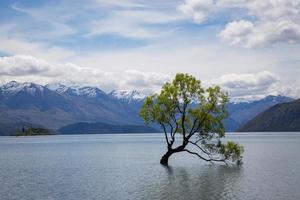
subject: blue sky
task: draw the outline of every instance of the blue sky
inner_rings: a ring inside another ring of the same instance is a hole
[[[227,90],[235,98],[256,98],[271,94],[279,94],[299,97],[300,56],[295,52],[299,52],[300,32],[300,1],[296,0],[277,1],[269,0],[167,0],[163,1],[129,0],[87,0],[83,1],[59,0],[29,1],[1,0],[0,5],[0,77],[2,83],[12,80],[25,81],[33,81],[43,84],[50,82],[74,82],[79,84],[96,85],[106,90],[117,89],[138,89],[148,92],[157,91],[161,84],[172,77],[176,72],[185,72],[190,73],[201,79],[205,85],[218,84]]]

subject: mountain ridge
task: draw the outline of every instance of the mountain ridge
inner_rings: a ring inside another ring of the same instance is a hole
[[[223,122],[225,122],[225,126],[227,131],[235,131],[241,126],[242,126],[251,119],[255,117],[258,114],[264,111],[270,107],[280,103],[288,102],[293,100],[295,100],[289,97],[279,95],[277,96],[273,95],[269,95],[262,99],[250,102],[239,102],[241,103],[230,102],[228,103],[227,108],[229,113],[229,117]],[[231,123],[226,123],[231,120]],[[229,127],[230,124],[233,127]]]
[[[243,126],[239,129],[239,131],[244,132],[261,132],[270,131],[274,132],[287,131],[300,131],[300,99],[294,101],[277,104],[271,107],[258,115]]]
[[[137,113],[138,107],[141,103],[138,104],[135,109],[132,109],[134,102],[125,104],[114,98],[108,95],[99,89],[92,87],[69,88],[65,90],[60,90],[59,92],[48,89],[48,87],[32,83],[21,84],[16,82],[10,82],[7,84],[0,86],[0,120],[10,127],[16,122],[20,122],[41,125],[51,129],[57,129],[68,124],[79,122],[102,122],[116,124],[143,124]]]
[[[17,127],[20,128],[21,123],[44,127],[55,130],[67,125],[83,122],[90,123],[99,123],[99,122],[118,125],[145,125],[138,115],[139,110],[143,103],[146,96],[139,91],[135,90],[131,91],[126,90],[118,91],[105,92],[99,88],[86,86],[67,86],[59,83],[42,85],[28,82],[20,83],[13,81],[0,86],[0,119],[2,123],[0,130],[8,130],[15,131]],[[224,122],[227,131],[235,131],[248,121],[254,117],[259,113],[276,104],[293,100],[291,98],[282,96],[268,96],[265,98],[251,102],[239,102],[241,103],[231,102],[228,104],[229,116]],[[16,122],[19,126],[13,126]]]

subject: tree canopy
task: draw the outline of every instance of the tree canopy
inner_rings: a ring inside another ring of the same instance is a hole
[[[160,161],[162,165],[168,165],[168,159],[173,153],[182,152],[187,152],[197,156],[205,161],[214,162],[222,162],[226,163],[231,162],[241,163],[243,150],[242,146],[233,142],[222,143],[221,138],[225,137],[225,129],[222,121],[226,118],[228,114],[226,109],[226,105],[228,101],[228,95],[221,91],[219,86],[210,87],[205,90],[201,85],[201,81],[188,74],[178,73],[173,81],[164,84],[160,93],[147,97],[139,113],[146,123],[156,123],[163,129],[167,146],[167,151]],[[180,140],[176,141],[179,135]]]

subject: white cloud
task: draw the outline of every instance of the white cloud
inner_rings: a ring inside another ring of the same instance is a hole
[[[143,91],[148,94],[158,90],[162,86],[165,81],[169,80],[170,76],[157,73],[145,73],[134,70],[128,70],[122,73],[118,72],[107,72],[93,68],[83,67],[78,66],[71,63],[50,63],[44,60],[36,58],[32,56],[24,55],[15,55],[17,56],[4,57],[0,57],[0,76],[2,81],[5,82],[12,80],[23,81],[31,81],[43,84],[57,82],[66,83],[70,82],[78,84],[98,86],[102,89],[107,91],[115,89],[122,90],[128,89],[130,90],[137,89]]]
[[[135,70],[126,70],[122,72],[103,71],[98,69],[79,66],[71,63],[51,63],[45,60],[26,55],[15,55],[17,56],[0,57],[0,77],[2,83],[14,80],[22,82],[30,81],[42,84],[53,83],[63,83],[81,85],[97,86],[105,91],[116,90],[132,90],[136,89],[141,91],[147,95],[160,90],[162,85],[167,81],[171,81],[172,76],[160,73],[143,72]],[[255,74],[226,74],[214,79],[203,81],[205,86],[214,85],[220,85],[223,90],[227,91],[233,100],[244,99],[257,99],[271,94],[276,95],[285,95],[293,97],[299,97],[299,87],[287,86],[281,82],[281,79],[275,74],[268,71],[263,71]]]
[[[186,17],[172,10],[168,11],[164,9],[155,9],[154,5],[154,1],[150,3],[146,1],[126,0],[91,0],[82,2],[64,1],[58,4],[47,3],[38,7],[32,6],[26,6],[21,3],[15,3],[11,5],[11,8],[18,12],[27,15],[24,17],[30,20],[29,26],[33,26],[33,29],[29,31],[27,26],[23,26],[27,21],[22,21],[19,23],[20,27],[23,27],[22,34],[16,34],[14,31],[14,35],[18,35],[25,36],[25,38],[30,38],[48,40],[54,40],[61,37],[71,37],[75,35],[88,36],[111,35],[116,35],[128,38],[139,39],[144,39],[160,37],[164,36],[168,32],[172,32],[172,28],[155,27],[152,25],[160,25],[164,23],[171,23],[185,18]],[[41,30],[35,28],[43,25],[43,30]],[[74,25],[74,22],[77,22],[80,21],[80,25]],[[34,36],[30,33],[35,32]]]
[[[0,57],[0,76],[16,76],[37,75],[45,75],[52,76],[56,74],[52,71],[50,66],[46,61],[37,59],[34,57],[26,55],[16,55],[18,56],[6,57]]]
[[[108,19],[102,20],[98,20],[91,23],[91,30],[86,36],[90,37],[102,35],[116,35],[128,38],[138,39],[142,39],[153,38],[160,36],[159,35],[158,31],[153,29],[144,28],[140,26],[133,21],[122,21],[118,18],[114,19],[110,18]]]
[[[270,72],[266,71],[265,71],[254,74],[229,74],[221,76],[218,80],[219,83],[224,86],[228,88],[235,89],[246,89],[248,88],[267,87],[274,83],[278,81],[278,77],[274,74]]]
[[[29,7],[23,6],[18,2],[11,5],[11,8],[18,12],[25,14],[30,17],[30,22],[29,27],[36,23],[41,24],[46,23],[48,25],[43,27],[43,30],[40,30],[33,26],[33,31],[37,34],[34,34],[34,38],[47,39],[51,39],[59,37],[71,35],[77,33],[77,29],[68,24],[73,19],[78,15],[78,9],[72,8],[72,12],[68,12],[70,9],[70,7],[62,6],[51,6]],[[20,33],[13,33],[16,34],[23,35],[28,38],[32,38],[32,34],[27,34],[27,30]],[[20,21],[21,23],[24,22]]]
[[[210,0],[184,0],[186,1],[177,8],[187,15],[192,16],[196,23],[201,23],[218,12],[222,12],[231,9],[238,9],[244,12],[244,19],[238,19],[230,21],[220,33],[220,39],[233,45],[239,45],[247,47],[256,47],[270,44],[285,43],[300,43],[300,0],[220,0],[216,1]]]
[[[233,45],[242,45],[246,47],[254,47],[261,46],[269,44],[274,44],[283,42],[284,43],[300,43],[300,22],[299,24],[292,21],[286,20],[277,21],[273,22],[259,22],[255,24],[249,21],[242,20],[240,21],[235,21],[230,23],[226,25],[225,29],[220,33],[220,36],[223,41],[228,42]]]
[[[208,84],[219,85],[224,91],[228,92],[230,99],[234,101],[247,100],[257,100],[269,95],[280,95],[287,96],[295,98],[299,98],[300,90],[299,85],[292,83],[289,85],[283,82],[283,81],[278,75],[268,71],[262,71],[257,73],[239,74],[231,73],[233,74],[226,74],[218,78],[205,82]]]
[[[214,1],[212,0],[185,0],[184,3],[183,3],[177,7],[178,10],[187,15],[192,17],[193,19],[196,23],[200,23],[204,22],[212,11],[214,7]]]
[[[274,86],[279,84],[280,80],[278,76],[273,73],[267,71],[263,71],[255,74],[227,74],[220,77],[211,81],[214,84],[220,85],[224,90],[228,92],[230,97],[233,99],[244,99],[242,98],[251,99],[260,98],[275,92],[274,90]]]
[[[232,44],[236,44],[243,45],[247,47],[253,47],[265,45],[269,44],[284,43],[300,43],[300,0],[286,0],[282,1],[268,0],[263,0],[241,1],[242,3],[237,4],[236,1],[225,0],[227,1],[225,3],[237,6],[248,11],[248,15],[254,17],[253,22],[244,20],[231,22],[227,25],[220,35],[223,40],[228,42]]]
[[[106,18],[93,20],[90,24],[90,32],[85,36],[95,36],[109,34],[117,35],[123,37],[137,39],[145,39],[161,37],[165,36],[172,32],[172,28],[168,28],[164,29],[161,27],[156,27],[152,25],[158,25],[175,22],[183,19],[183,16],[170,13],[166,13],[157,11],[147,10],[140,11],[140,10],[130,10],[118,10],[111,12],[110,16]]]
[[[146,5],[140,2],[140,3],[135,0],[93,0],[97,3],[102,6],[118,7],[125,8],[141,8],[146,7]]]
[[[28,41],[28,40],[18,37],[14,37],[13,34],[16,30],[15,24],[7,24],[3,25],[0,25],[0,52],[4,52],[7,54],[15,55],[22,54],[34,55],[34,56],[49,60],[55,61],[68,58],[74,55],[74,52],[70,50],[53,45],[49,45],[45,43],[39,42]]]
[[[254,27],[253,23],[248,21],[242,20],[239,21],[234,21],[227,24],[224,30],[220,33],[220,37],[221,37],[223,41],[228,42],[233,45],[240,44],[246,44],[248,47],[250,42],[247,37],[248,36],[253,33],[253,27]]]

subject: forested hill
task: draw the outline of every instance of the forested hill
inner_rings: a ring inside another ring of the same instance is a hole
[[[257,116],[244,125],[240,130],[240,131],[247,132],[257,132],[262,131],[260,132],[270,131],[274,132],[287,131],[300,131],[300,99],[294,101],[285,103],[278,104],[268,109]]]

